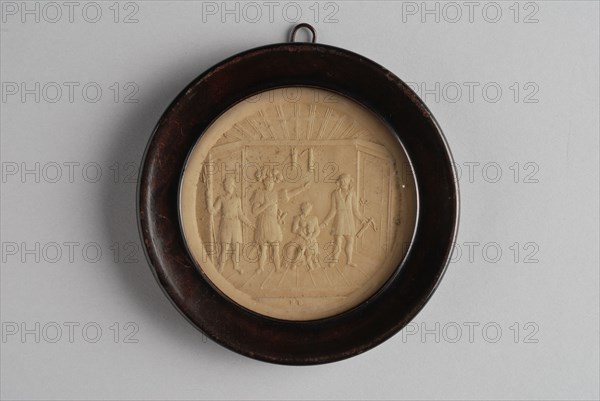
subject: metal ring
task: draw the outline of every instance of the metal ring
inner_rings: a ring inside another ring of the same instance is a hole
[[[312,34],[312,43],[316,43],[317,36],[315,28],[311,25],[307,23],[301,23],[293,27],[291,34],[290,42],[295,42],[296,35],[299,30],[303,28],[305,28],[309,30]]]

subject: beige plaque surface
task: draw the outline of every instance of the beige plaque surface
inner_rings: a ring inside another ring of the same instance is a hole
[[[404,257],[415,229],[417,202],[415,184],[405,152],[393,133],[370,111],[352,100],[336,93],[307,87],[290,87],[265,92],[238,103],[223,114],[210,126],[194,147],[187,162],[180,187],[180,219],[187,246],[200,269],[220,291],[237,303],[260,314],[287,320],[307,320],[323,318],[343,312],[368,299],[390,278]]]

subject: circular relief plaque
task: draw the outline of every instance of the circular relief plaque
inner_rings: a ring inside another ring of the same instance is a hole
[[[283,43],[253,49],[223,61],[197,78],[178,96],[163,115],[147,147],[140,174],[138,202],[140,230],[149,264],[166,295],[188,320],[216,342],[249,357],[282,364],[318,364],[347,358],[376,346],[399,331],[420,311],[436,288],[447,266],[457,229],[458,193],[452,159],[443,136],[431,113],[409,87],[384,68],[360,55],[335,47],[313,43]]]
[[[280,319],[307,320],[329,317],[353,308],[366,300],[382,287],[400,264],[410,244],[416,221],[416,190],[408,159],[397,138],[377,116],[348,97],[330,91],[306,87],[287,87],[260,93],[231,107],[209,126],[192,150],[183,175],[180,197],[181,224],[187,245],[196,264],[216,288],[238,304],[260,314]]]

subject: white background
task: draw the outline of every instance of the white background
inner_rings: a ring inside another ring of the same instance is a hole
[[[599,397],[598,151],[599,119],[599,3],[595,1],[474,2],[471,16],[466,3],[373,1],[297,2],[301,19],[317,26],[320,42],[346,48],[369,57],[415,85],[444,130],[459,168],[462,206],[457,250],[437,293],[409,327],[379,347],[349,360],[324,366],[288,367],[267,364],[236,355],[201,336],[170,304],[155,281],[141,251],[136,223],[135,182],[128,174],[137,169],[152,129],[171,100],[196,76],[224,58],[255,46],[284,41],[296,15],[296,6],[277,1],[270,7],[257,1],[262,15],[242,3],[227,3],[233,14],[224,14],[221,2],[161,1],[74,3],[73,14],[59,1],[62,17],[41,2],[2,2],[1,49],[2,266],[1,271],[1,399],[595,399]],[[39,9],[39,22],[22,8]],[[93,23],[97,7],[103,14]],[[98,167],[103,175],[94,182]],[[425,7],[439,12],[424,14]]]

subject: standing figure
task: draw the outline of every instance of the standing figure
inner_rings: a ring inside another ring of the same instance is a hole
[[[296,239],[297,251],[292,263],[293,270],[303,255],[309,270],[314,270],[319,264],[318,255],[319,257],[319,249],[317,239],[320,233],[318,218],[315,216],[310,216],[310,212],[312,208],[312,204],[308,202],[304,202],[300,205],[301,213],[294,217],[292,224],[292,232],[297,235]]]
[[[353,262],[353,253],[354,237],[356,233],[355,224],[355,218],[364,223],[364,218],[358,209],[355,194],[352,188],[352,179],[350,175],[344,173],[339,176],[337,180],[337,188],[331,194],[331,208],[328,214],[325,218],[321,226],[325,227],[333,220],[331,232],[334,238],[334,246],[333,259],[329,264],[330,267],[334,267],[338,261],[342,248],[342,244],[345,239],[345,253],[347,260],[347,266],[357,267]]]
[[[222,271],[227,259],[227,245],[231,247],[232,260],[235,271],[241,274],[244,271],[239,267],[240,255],[240,249],[242,241],[242,229],[241,222],[254,229],[254,226],[242,211],[241,200],[235,193],[235,187],[236,185],[234,176],[227,176],[223,182],[224,194],[217,197],[214,203],[212,201],[213,196],[211,187],[208,187],[206,192],[208,212],[212,215],[217,214],[220,210],[220,226],[218,236],[214,236],[219,242],[221,246],[221,250],[218,265],[218,270]]]
[[[272,255],[276,271],[280,270],[280,244],[283,239],[283,235],[280,225],[283,224],[286,213],[282,213],[279,207],[279,203],[280,199],[289,200],[310,187],[310,182],[305,183],[303,186],[290,190],[285,189],[275,190],[275,184],[281,182],[283,178],[282,174],[277,170],[272,170],[265,167],[257,174],[257,178],[262,182],[264,188],[258,188],[251,198],[252,212],[257,215],[257,221],[255,233],[255,239],[260,251],[259,266],[258,270],[263,272],[269,251],[272,251]]]

